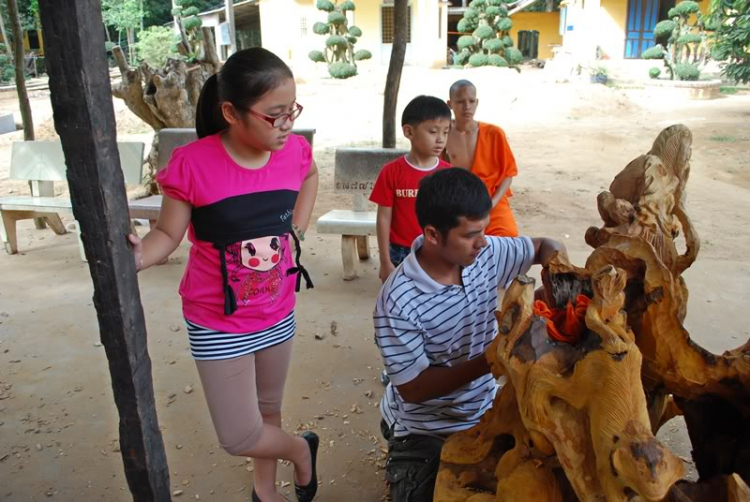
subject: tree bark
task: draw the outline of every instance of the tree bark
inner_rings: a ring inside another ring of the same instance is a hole
[[[67,165],[67,174],[74,214],[79,222],[94,288],[94,301],[102,340],[108,359],[115,402],[119,413],[120,446],[126,478],[135,502],[166,502],[171,499],[167,460],[157,418],[145,324],[132,252],[125,238],[130,232],[127,200],[116,140],[116,128],[109,74],[102,30],[101,4],[99,0],[40,0],[41,16],[46,41],[47,63],[55,127],[60,136]]]
[[[383,136],[382,140],[383,148],[396,148],[396,115],[397,101],[402,71],[404,63],[406,50],[408,29],[408,0],[394,0],[393,14],[394,18],[394,36],[384,95],[383,126]]]
[[[7,34],[5,26],[4,19],[0,11],[0,30],[2,34],[4,43],[6,47],[6,51],[9,57],[13,57],[13,51],[11,47],[10,41]]]
[[[24,141],[34,141],[35,139],[32,113],[25,81],[25,64],[23,40],[23,33],[20,20],[17,0],[7,0],[8,12],[11,24],[11,28],[13,35],[13,56],[15,67],[15,78],[24,134]],[[34,218],[35,228],[40,229],[46,228],[46,224],[43,218]],[[31,181],[29,185],[31,188]]]
[[[25,141],[34,141],[34,131],[32,113],[26,87],[24,65],[24,57],[23,34],[20,21],[17,0],[7,0],[9,14],[13,36],[14,59],[15,65],[15,76],[17,91],[22,119]]]

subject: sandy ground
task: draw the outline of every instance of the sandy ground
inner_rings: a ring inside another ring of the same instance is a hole
[[[521,73],[495,69],[434,71],[406,68],[400,95],[401,108],[416,94],[444,95],[454,79],[470,78],[478,85],[480,101],[478,118],[504,126],[518,160],[520,175],[514,182],[513,206],[523,234],[549,236],[565,242],[575,263],[582,265],[589,252],[582,238],[588,225],[599,224],[594,198],[631,159],[647,150],[661,128],[681,121],[695,134],[688,209],[704,242],[698,262],[685,274],[691,292],[687,326],[694,338],[710,350],[720,352],[748,340],[749,277],[750,151],[750,94],[738,94],[707,102],[671,101],[651,97],[643,90],[622,90],[580,83],[551,84],[542,71],[528,69]],[[79,261],[74,235],[56,236],[49,230],[37,231],[29,221],[19,224],[21,255],[0,257],[0,501],[55,500],[130,501],[117,444],[118,424],[105,355],[100,343],[88,266]],[[316,429],[324,441],[320,457],[321,501],[380,501],[384,494],[378,402],[382,389],[378,381],[379,357],[372,339],[371,312],[379,287],[375,260],[363,264],[360,279],[343,283],[338,238],[318,235],[312,230],[307,242],[307,264],[317,288],[299,295],[299,332],[286,391],[284,421],[288,430]],[[187,344],[176,290],[186,260],[188,245],[184,243],[167,263],[140,274],[141,296],[146,315],[158,413],[169,461],[172,489],[181,491],[178,500],[249,501],[252,464],[219,450]],[[327,80],[299,82],[298,99],[306,108],[297,126],[316,127],[315,156],[323,176],[315,217],[334,207],[346,207],[348,200],[332,193],[334,147],[379,144],[384,69],[365,71],[349,83]],[[20,132],[0,137],[0,195],[28,193],[26,184],[7,180],[11,141],[23,139]],[[32,98],[38,138],[54,138],[48,94],[38,91]],[[149,139],[149,131],[116,100],[115,107],[121,139]],[[663,428],[659,436],[682,456],[690,456],[684,425],[676,420]],[[291,493],[292,468],[281,465],[279,476],[282,493]],[[0,110],[18,110],[13,94],[0,94]]]

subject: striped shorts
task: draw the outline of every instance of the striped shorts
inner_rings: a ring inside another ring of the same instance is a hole
[[[296,321],[293,311],[287,316],[269,328],[259,331],[247,333],[227,333],[200,326],[186,319],[187,328],[192,356],[196,360],[219,360],[236,358],[280,344],[292,338],[296,330]]]

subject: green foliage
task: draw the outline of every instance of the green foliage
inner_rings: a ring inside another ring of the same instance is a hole
[[[649,71],[649,77],[652,79],[658,79],[661,74],[661,69],[657,67],[652,67]]]
[[[354,60],[357,61],[367,60],[372,58],[372,55],[370,51],[366,50],[358,50],[354,55]]]
[[[464,18],[469,20],[473,19],[475,20],[479,18],[479,14],[480,14],[478,10],[473,8],[467,8],[464,14]]]
[[[202,25],[202,20],[196,16],[195,16],[182,20],[183,28],[187,31],[191,31],[199,29]]]
[[[335,7],[335,5],[329,0],[318,0],[316,4],[316,8],[323,11],[330,12],[334,11]]]
[[[137,48],[140,59],[153,67],[161,67],[166,63],[168,56],[177,56],[177,51],[173,49],[174,44],[173,41],[174,37],[171,29],[163,26],[153,26],[143,31],[139,34]]]
[[[455,55],[454,58],[454,64],[461,65],[465,65],[467,62],[471,54],[468,50],[463,50]]]
[[[461,50],[467,49],[471,47],[477,43],[476,39],[473,36],[465,35],[459,38],[457,42],[457,47]]]
[[[498,31],[510,31],[512,28],[513,23],[509,17],[503,17],[498,23],[497,27]]]
[[[489,60],[487,55],[480,53],[478,54],[472,54],[469,58],[469,65],[473,67],[479,67],[488,65]]]
[[[523,61],[523,56],[520,50],[512,47],[508,47],[510,48],[506,48],[505,54],[507,59],[512,66],[516,66]]]
[[[668,18],[672,19],[679,16],[679,15],[678,11],[674,8],[670,8],[668,12]]]
[[[663,20],[656,24],[654,30],[654,34],[656,38],[661,38],[668,35],[671,35],[677,26],[675,22],[671,20]]]
[[[490,26],[486,25],[479,26],[474,32],[473,36],[481,40],[489,39],[495,35],[494,30]]]
[[[346,47],[348,43],[346,38],[342,36],[338,35],[330,35],[326,40],[326,46],[331,47]]]
[[[687,63],[678,63],[675,67],[674,71],[678,79],[684,81],[697,81],[700,76],[700,70],[697,66]]]
[[[750,0],[711,0],[711,21],[717,28],[714,32],[711,40],[713,44],[712,53],[713,57],[721,62],[722,74],[729,79],[737,82],[750,83],[750,32]]]
[[[696,14],[700,12],[700,8],[698,4],[691,0],[685,0],[675,5],[674,9],[677,14],[683,16],[689,16],[692,14]]]
[[[494,53],[502,50],[505,46],[502,40],[495,38],[490,38],[492,39],[485,40],[483,44],[483,48],[489,52]]]
[[[194,6],[186,8],[181,14],[184,18],[185,17],[197,16],[200,12],[200,10],[196,7]]]
[[[345,24],[347,21],[346,17],[343,13],[339,12],[331,12],[328,16],[328,22],[334,25],[338,25]]]
[[[514,66],[521,62],[520,51],[512,50],[513,42],[507,34],[514,27],[507,10],[508,0],[473,0],[465,11],[463,17],[458,23],[458,31],[462,33],[473,33],[469,35],[462,35],[456,43],[460,53],[454,56],[454,62],[459,65],[468,64],[472,66],[484,66],[489,64],[495,66]],[[498,56],[490,59],[492,55]]]
[[[457,27],[458,31],[462,33],[466,33],[470,32],[474,30],[478,27],[478,19],[471,19],[463,18],[458,22]]]
[[[698,44],[702,42],[703,38],[701,35],[693,33],[687,33],[680,36],[677,40],[677,44]]]
[[[318,35],[326,35],[330,33],[331,27],[329,24],[321,22],[316,22],[313,26],[313,32]]]
[[[12,58],[8,56],[3,52],[0,56],[0,82],[13,82],[15,79],[15,67]]]
[[[355,10],[356,6],[353,0],[347,0],[335,3],[328,0],[318,0],[316,4],[318,9],[327,13],[327,23],[316,22],[313,27],[314,34],[323,35],[329,35],[325,41],[325,51],[311,51],[307,56],[314,62],[324,62],[328,64],[329,73],[333,78],[342,79],[353,77],[358,74],[356,62],[371,59],[372,55],[368,50],[355,51],[354,47],[358,40],[363,34],[361,29],[356,26],[349,27],[346,12]]]
[[[323,63],[327,62],[324,55],[322,51],[316,50],[312,50],[308,55],[309,59],[310,59],[314,62],[319,63],[317,62]]]
[[[489,65],[497,67],[508,67],[509,65],[507,60],[498,54],[491,54],[488,58]]]
[[[329,67],[329,73],[333,78],[340,79],[346,79],[357,75],[357,69],[355,65],[344,62],[334,62]]]
[[[644,59],[663,59],[664,55],[664,48],[659,43],[657,45],[648,49],[642,53],[641,57]]]

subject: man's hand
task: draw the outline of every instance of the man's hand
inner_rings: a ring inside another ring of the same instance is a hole
[[[381,261],[379,276],[381,283],[384,283],[395,269],[395,268],[391,261],[387,260],[388,261]]]

